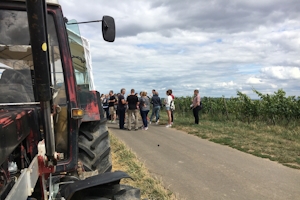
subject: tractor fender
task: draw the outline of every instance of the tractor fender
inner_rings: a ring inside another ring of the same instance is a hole
[[[61,196],[65,198],[66,200],[70,200],[75,193],[92,187],[103,185],[111,183],[119,184],[120,180],[124,178],[131,178],[127,173],[120,171],[117,171],[113,172],[109,172],[97,175],[87,178],[83,180],[79,180],[74,182],[74,183],[69,184],[60,191]]]

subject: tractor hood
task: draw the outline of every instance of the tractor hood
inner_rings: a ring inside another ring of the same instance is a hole
[[[22,144],[32,146],[32,143],[37,143],[40,138],[37,139],[36,137],[39,130],[38,121],[38,108],[27,108],[17,107],[15,108],[1,109],[0,112],[0,153],[1,151],[0,158],[0,165],[3,164],[15,148],[27,137],[27,144]],[[37,153],[37,149],[33,148],[28,148],[30,149],[28,153],[32,156]]]

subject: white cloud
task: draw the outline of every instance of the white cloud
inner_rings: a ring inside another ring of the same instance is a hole
[[[254,77],[251,77],[247,79],[246,83],[251,84],[263,84],[262,80],[258,78]]]
[[[261,69],[262,73],[271,78],[279,79],[283,80],[292,79],[300,79],[300,69],[297,67],[286,67],[279,66],[275,67],[266,67]]]
[[[199,88],[202,95],[207,96],[236,96],[236,90],[242,90],[252,95],[252,87],[262,92],[274,91],[281,87],[290,95],[300,96],[300,91],[297,86],[300,78],[300,28],[299,23],[300,17],[298,0],[239,1],[235,0],[227,1],[220,0],[210,1],[178,1],[168,0],[164,1],[152,0],[138,1],[134,0],[124,1],[115,1],[87,0],[83,1],[61,1],[64,14],[69,18],[75,18],[80,21],[98,19],[105,15],[111,15],[116,19],[117,37],[114,43],[107,43],[102,40],[99,25],[92,24],[81,26],[81,34],[90,40],[92,52],[96,88],[102,92],[107,92],[111,89],[118,91],[122,87],[150,91],[154,88],[164,95],[166,89],[171,88],[177,96],[192,95],[195,88]]]

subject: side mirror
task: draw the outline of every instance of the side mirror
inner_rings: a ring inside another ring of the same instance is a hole
[[[108,42],[113,42],[115,39],[115,25],[114,18],[113,18],[109,16],[103,16],[102,21],[102,29],[103,39]]]

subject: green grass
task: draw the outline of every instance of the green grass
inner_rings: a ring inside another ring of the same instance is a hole
[[[163,187],[162,182],[156,178],[152,177],[144,165],[137,159],[136,155],[129,150],[123,143],[110,133],[111,150],[112,154],[112,161],[113,171],[119,171],[117,170],[123,171],[129,174],[134,180],[128,179],[122,179],[121,183],[135,187],[141,189],[142,199],[157,200],[176,200],[175,195],[169,190]]]
[[[194,118],[190,115],[181,116],[175,112],[174,116],[175,116],[173,127],[177,129],[182,130],[188,133],[216,143],[226,145],[244,152],[252,154],[256,156],[269,159],[290,167],[300,169],[300,126],[289,127],[268,125],[261,123],[254,123],[250,124],[239,121],[223,121],[209,120],[200,114],[200,125],[193,124]],[[166,123],[167,117],[163,110],[161,113],[161,121]]]

